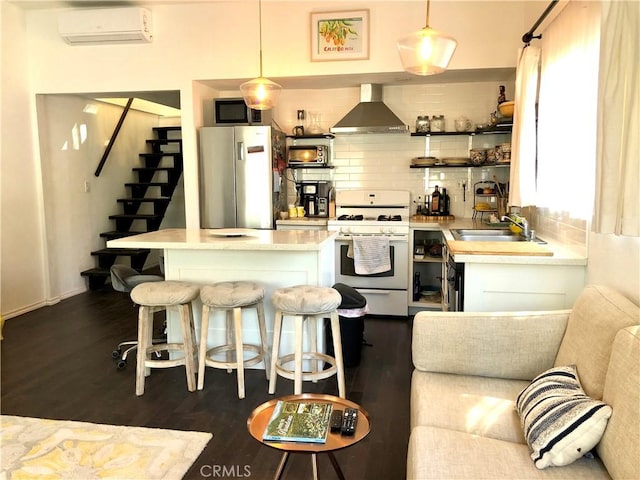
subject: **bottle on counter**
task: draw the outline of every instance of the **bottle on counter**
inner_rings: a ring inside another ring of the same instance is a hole
[[[419,301],[420,297],[421,285],[420,276],[420,272],[416,272],[414,273],[413,294],[413,300],[415,301]]]
[[[440,210],[440,196],[439,187],[436,185],[433,193],[431,197],[431,210],[430,208],[431,213],[436,215],[439,214]]]
[[[450,198],[447,192],[446,188],[443,187],[442,192],[440,196],[440,209],[439,211],[440,215],[447,216],[449,215],[450,205]]]

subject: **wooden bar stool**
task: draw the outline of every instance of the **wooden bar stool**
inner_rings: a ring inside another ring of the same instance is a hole
[[[339,292],[333,288],[302,285],[288,288],[283,288],[275,290],[272,297],[272,302],[275,308],[274,331],[269,390],[270,394],[275,394],[277,375],[294,380],[294,394],[302,394],[302,381],[315,381],[337,375],[339,396],[345,398],[345,380],[339,320],[337,309],[342,300]],[[335,357],[319,352],[317,346],[317,329],[316,318],[321,320],[326,317],[330,318],[332,336]],[[293,317],[295,328],[295,353],[279,356],[280,339],[284,317]],[[305,323],[307,328],[308,342],[308,351],[303,352]],[[311,360],[311,371],[303,371],[303,360]],[[316,368],[319,361],[321,365],[327,363],[331,366],[324,370]],[[288,368],[284,366],[293,362],[293,368]]]
[[[264,361],[265,372],[267,380],[269,379],[269,357],[263,301],[264,295],[264,288],[257,283],[245,281],[221,282],[213,285],[205,286],[200,289],[200,298],[203,304],[199,353],[198,391],[203,389],[205,372],[205,366],[237,371],[238,397],[242,400],[245,396],[244,368],[252,366]],[[227,324],[226,329],[226,344],[207,349],[207,344],[210,309],[226,311]],[[255,308],[257,316],[261,345],[254,345],[243,343],[243,320],[242,315],[243,309]],[[227,352],[227,361],[217,360],[213,357]],[[244,357],[245,352],[250,352],[254,355],[246,359]]]
[[[197,298],[199,293],[199,287],[185,282],[173,281],[143,283],[134,287],[130,294],[133,301],[139,305],[138,340],[136,375],[136,395],[140,396],[144,394],[145,377],[150,374],[150,368],[167,368],[176,366],[185,365],[188,390],[194,392],[196,388],[195,369],[195,333],[191,302]],[[169,308],[175,308],[179,311],[183,339],[182,343],[166,343],[152,344],[153,314],[157,311]],[[185,355],[181,358],[151,360],[151,354],[157,352],[179,350]]]

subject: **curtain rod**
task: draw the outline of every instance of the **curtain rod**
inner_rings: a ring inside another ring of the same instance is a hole
[[[528,45],[532,39],[538,39],[543,38],[541,34],[534,36],[535,29],[540,25],[555,6],[559,0],[552,0],[545,10],[531,28],[531,29],[522,36],[522,41]]]

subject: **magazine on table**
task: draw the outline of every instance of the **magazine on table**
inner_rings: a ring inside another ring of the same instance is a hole
[[[283,441],[309,443],[325,443],[327,436],[332,409],[332,405],[328,403],[296,401],[278,401],[263,435],[263,441]]]

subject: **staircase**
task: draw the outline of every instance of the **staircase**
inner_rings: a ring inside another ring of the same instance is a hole
[[[151,153],[140,153],[140,157],[144,162],[144,166],[131,169],[137,174],[138,181],[124,184],[130,191],[130,197],[117,199],[117,203],[121,208],[122,213],[108,216],[113,221],[116,229],[99,234],[105,241],[157,230],[159,229],[183,170],[181,127],[177,127],[156,127],[152,129],[157,138],[145,140],[151,148]],[[81,276],[88,278],[90,290],[97,290],[103,287],[110,276],[110,268],[118,257],[128,257],[132,268],[141,271],[150,252],[150,249],[124,249],[104,248],[90,253],[97,261],[97,267],[81,272]],[[145,225],[145,230],[133,230],[134,225]]]

